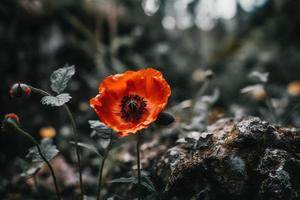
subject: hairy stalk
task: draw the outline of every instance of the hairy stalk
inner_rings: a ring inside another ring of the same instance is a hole
[[[79,178],[81,193],[81,200],[85,199],[84,198],[84,193],[82,177],[81,163],[80,150],[78,144],[79,139],[79,135],[78,135],[76,130],[77,130],[75,121],[73,116],[69,108],[65,103],[63,106],[66,111],[71,122],[72,127],[73,131],[73,136],[75,143],[75,145],[77,160],[79,174]],[[42,95],[43,96],[52,96],[51,94],[43,90],[30,86],[30,87],[32,91]]]
[[[138,200],[141,200],[141,176],[140,161],[140,146],[141,138],[140,133],[137,133],[137,143],[136,147],[137,155],[137,161],[138,177]]]
[[[33,143],[34,143],[37,148],[39,154],[50,170],[53,180],[55,186],[56,194],[58,200],[61,200],[61,198],[57,181],[54,171],[50,163],[46,158],[42,152],[40,147],[37,141],[28,133],[22,129],[18,127],[15,123],[11,123],[15,130],[24,135]]]
[[[101,196],[102,187],[102,183],[103,171],[105,163],[106,160],[111,147],[112,141],[112,134],[114,133],[111,133],[110,140],[109,144],[103,156],[103,158],[101,164],[99,168],[98,180],[97,195],[97,200],[100,200]]]

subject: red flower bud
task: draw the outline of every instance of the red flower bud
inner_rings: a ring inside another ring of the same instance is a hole
[[[31,93],[31,89],[28,85],[18,82],[19,83],[15,83],[11,88],[9,92],[11,97],[14,98],[20,98],[29,97]]]
[[[16,123],[14,124],[19,125],[20,121],[19,122],[19,118],[16,114],[12,113],[7,114],[5,115],[3,120],[2,122],[2,126],[1,128],[5,131],[7,131],[9,128],[9,126],[12,126],[8,123]]]
[[[14,123],[19,124],[19,117],[14,113],[8,113],[10,114],[6,114],[4,118],[4,120],[12,120]]]

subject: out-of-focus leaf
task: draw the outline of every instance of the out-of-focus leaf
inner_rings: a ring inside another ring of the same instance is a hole
[[[114,195],[106,199],[109,200],[124,200],[127,198],[124,198],[118,195],[114,194]]]
[[[186,138],[180,138],[175,142],[178,144],[186,144],[188,142],[184,139]]]
[[[109,139],[111,136],[112,132],[113,131],[109,128],[103,123],[98,120],[89,120],[90,128],[93,129],[93,130],[90,136],[92,137],[97,136],[104,139]]]
[[[58,94],[59,94],[64,91],[67,86],[68,83],[71,78],[75,73],[75,66],[73,65],[71,66],[66,66],[62,68],[60,68],[54,71],[50,77],[51,85],[51,89]]]
[[[110,139],[106,139],[100,138],[102,139],[97,140],[96,146],[97,146],[99,150],[100,148],[100,151],[104,152],[109,146],[111,142],[111,140]]]
[[[24,172],[20,174],[20,176],[25,178],[29,178],[34,176],[40,171],[41,167],[32,167],[30,168]]]
[[[141,184],[142,185],[147,188],[150,192],[152,192],[156,193],[157,192],[154,187],[146,182],[142,181]]]
[[[44,105],[57,106],[61,106],[68,102],[72,97],[67,93],[64,93],[60,94],[56,96],[45,96],[41,99],[41,103]]]
[[[45,158],[49,161],[53,159],[59,152],[59,151],[56,146],[52,144],[52,140],[50,139],[42,139],[40,145],[41,151]],[[29,153],[25,157],[31,159],[32,162],[43,162],[43,160],[40,155],[36,146],[29,148]]]
[[[40,163],[35,163],[38,165],[36,165],[32,163],[28,162],[28,160],[25,160],[21,158],[17,158],[11,166],[12,170],[17,171],[21,170],[22,173],[18,174],[21,176],[19,177],[26,178],[24,179],[30,178],[38,173],[41,168],[41,167]]]
[[[143,185],[149,190],[156,193],[157,192],[154,186],[154,185],[149,177],[149,174],[145,171],[141,171],[142,178],[145,180],[142,182],[142,186]]]
[[[109,183],[130,183],[137,184],[138,182],[137,178],[133,177],[127,177],[129,178],[122,177],[120,178],[109,181]]]
[[[254,91],[263,89],[263,85],[259,84],[257,84],[253,85],[247,86],[241,89],[241,93],[245,94],[246,93],[250,93]]]
[[[249,78],[251,78],[255,80],[258,80],[259,82],[266,83],[268,80],[269,74],[268,72],[264,73],[256,71],[254,71],[249,74]]]
[[[95,153],[99,156],[102,157],[103,155],[104,154],[100,152],[95,146],[88,144],[80,142],[78,142],[78,146],[84,148],[85,148]],[[75,142],[74,141],[70,141],[69,143],[75,145]]]
[[[155,192],[157,192],[153,184],[146,173],[143,171],[141,171],[141,175],[143,180],[141,181],[141,185],[148,189],[151,192],[157,193]],[[138,179],[135,177],[129,177],[127,178],[124,177],[120,178],[109,181],[109,183],[127,183],[138,184]]]
[[[203,102],[211,105],[215,103],[219,98],[220,94],[220,90],[218,89],[214,89],[212,94],[210,95],[206,95],[201,97],[200,100]]]

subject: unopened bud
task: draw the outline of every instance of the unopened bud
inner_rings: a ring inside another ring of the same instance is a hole
[[[161,112],[155,122],[156,124],[163,125],[168,125],[174,122],[175,120],[174,116],[172,114],[165,112]]]
[[[11,88],[9,92],[11,97],[14,98],[24,98],[29,97],[31,93],[31,89],[28,85],[18,82],[19,83],[15,83]]]
[[[7,131],[8,130],[10,125],[12,124],[10,123],[16,123],[14,124],[19,125],[20,121],[19,122],[19,117],[14,113],[10,113],[5,115],[3,120],[2,122],[2,126],[1,128],[5,131]]]

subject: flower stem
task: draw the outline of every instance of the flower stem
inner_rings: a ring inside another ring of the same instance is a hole
[[[102,179],[104,166],[107,156],[105,155],[102,160],[99,170],[98,180],[97,195],[97,200],[100,200],[101,195],[102,183]]]
[[[69,108],[65,103],[64,106],[64,107],[70,119],[72,125],[73,131],[73,137],[74,135],[76,153],[78,164],[79,177],[81,193],[81,199],[83,200],[84,198],[84,193],[82,177],[81,162],[80,152],[78,144],[79,139],[79,135],[77,133],[76,128],[76,124],[73,116]]]
[[[98,180],[97,195],[97,200],[100,200],[101,196],[102,187],[102,183],[103,171],[105,163],[106,160],[111,147],[113,135],[113,132],[111,132],[110,139],[108,146],[103,156],[102,161],[99,168]]]
[[[15,130],[24,135],[33,143],[34,143],[37,148],[39,154],[50,170],[53,180],[55,187],[56,192],[57,200],[61,200],[60,194],[58,186],[56,177],[53,169],[50,163],[46,158],[42,152],[40,147],[37,141],[28,133],[22,129],[18,127],[15,123],[11,123]]]
[[[82,177],[81,163],[80,152],[78,144],[79,139],[79,135],[78,135],[76,130],[77,130],[75,121],[73,116],[69,108],[66,104],[63,104],[64,108],[66,111],[71,122],[72,127],[73,131],[73,136],[75,143],[76,154],[77,158],[77,162],[79,174],[79,178],[81,193],[81,200],[85,199],[84,198],[84,193]],[[30,87],[32,91],[37,93],[43,96],[52,96],[51,94],[41,89],[35,88],[31,86]]]
[[[137,161],[138,177],[138,200],[141,200],[141,176],[140,161],[140,146],[141,138],[140,133],[137,133],[137,143],[136,147],[137,155]]]

